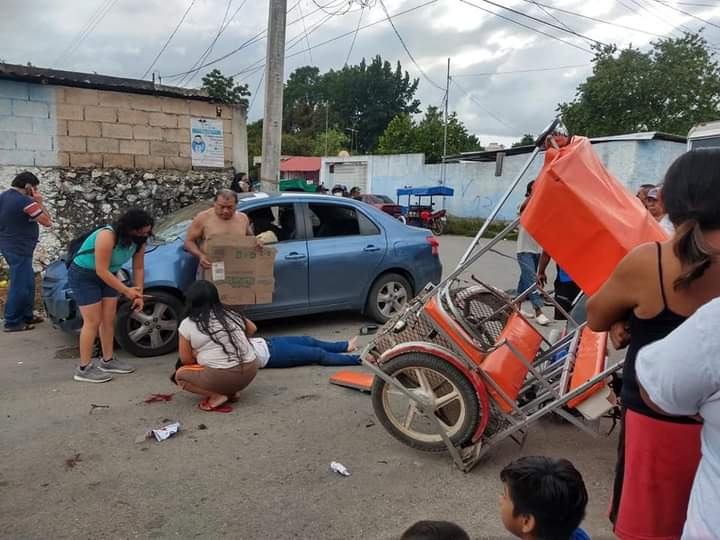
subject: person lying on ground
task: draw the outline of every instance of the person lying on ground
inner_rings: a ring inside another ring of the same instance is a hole
[[[506,529],[515,536],[524,540],[590,540],[589,536],[579,526],[584,518],[588,497],[587,491],[582,477],[578,470],[566,459],[553,459],[541,456],[530,456],[517,459],[501,470],[500,477],[503,483],[503,493],[500,498],[502,522]]]
[[[309,336],[282,336],[266,338],[256,337],[257,327],[253,322],[245,317],[245,328],[256,355],[259,368],[286,368],[310,365],[337,366],[358,365],[362,363],[359,356],[345,353],[351,353],[357,350],[357,336],[345,341],[333,342],[322,341]]]
[[[403,534],[400,540],[471,540],[466,531],[456,524],[448,521],[419,521],[406,530]]]
[[[687,515],[682,534],[684,540],[720,538],[720,514],[716,511],[720,506],[720,457],[717,452],[720,447],[720,363],[718,357],[720,350],[720,335],[717,331],[717,322],[720,318],[720,299],[715,299],[699,309],[686,321],[666,337],[647,346],[638,353],[636,371],[642,397],[646,404],[654,410],[667,415],[702,416],[701,441],[701,459],[692,484]],[[682,369],[677,365],[682,358]]]
[[[204,411],[229,412],[233,409],[226,402],[236,400],[236,394],[250,384],[257,374],[256,354],[245,333],[245,321],[242,315],[221,303],[217,289],[211,282],[200,280],[192,284],[186,292],[187,306],[187,316],[179,325],[179,354],[181,365],[175,372],[175,382],[180,388],[205,397],[198,405]]]
[[[114,356],[114,331],[119,293],[131,301],[133,310],[140,312],[144,309],[144,298],[143,294],[145,245],[154,225],[154,219],[143,209],[131,208],[121,215],[115,223],[98,229],[90,234],[79,247],[68,268],[68,282],[82,316],[83,324],[80,334],[80,363],[74,373],[74,380],[83,382],[102,383],[112,379],[110,373],[123,374],[133,373],[134,369],[130,364]],[[128,260],[132,260],[134,287],[128,287],[115,275]],[[92,355],[99,334],[103,358],[93,363]]]

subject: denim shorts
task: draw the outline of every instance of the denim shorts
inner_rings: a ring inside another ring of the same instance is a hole
[[[99,302],[104,298],[116,298],[119,294],[116,290],[108,285],[97,275],[96,271],[80,267],[73,263],[68,270],[68,281],[72,292],[72,296],[79,306],[85,306],[95,304]]]

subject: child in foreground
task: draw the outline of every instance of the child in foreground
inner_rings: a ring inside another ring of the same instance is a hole
[[[403,533],[401,540],[470,540],[468,534],[459,526],[454,523],[446,521],[419,521],[412,526]]]
[[[585,515],[588,496],[581,474],[568,460],[535,456],[521,458],[511,463],[503,469],[500,476],[504,485],[501,500],[501,515],[504,527],[515,536],[524,540],[590,540],[589,536],[579,526]]]

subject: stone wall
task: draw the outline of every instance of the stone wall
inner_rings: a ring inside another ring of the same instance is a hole
[[[0,165],[34,166],[38,167],[49,166],[84,168],[92,167],[154,170],[171,169],[185,171],[191,170],[190,118],[223,119],[224,167],[234,166],[240,170],[247,170],[247,146],[245,130],[245,112],[243,108],[210,103],[202,100],[59,86],[0,80]]]
[[[6,190],[16,174],[26,169],[37,175],[40,180],[40,190],[55,223],[50,230],[41,230],[41,238],[35,259],[38,264],[51,261],[64,249],[68,241],[80,234],[96,226],[108,223],[122,211],[131,207],[140,207],[149,211],[158,223],[171,212],[195,202],[212,198],[218,189],[230,186],[233,170],[191,171],[155,171],[79,168],[45,168],[0,166],[0,190]]]

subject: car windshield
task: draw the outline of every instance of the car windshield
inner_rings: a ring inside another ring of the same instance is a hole
[[[172,242],[187,231],[192,220],[198,213],[211,207],[213,201],[205,200],[188,206],[177,211],[169,215],[154,231],[154,235],[156,239],[162,242]]]
[[[372,196],[376,198],[381,202],[387,204],[395,204],[395,201],[388,196],[384,195],[374,195]]]

